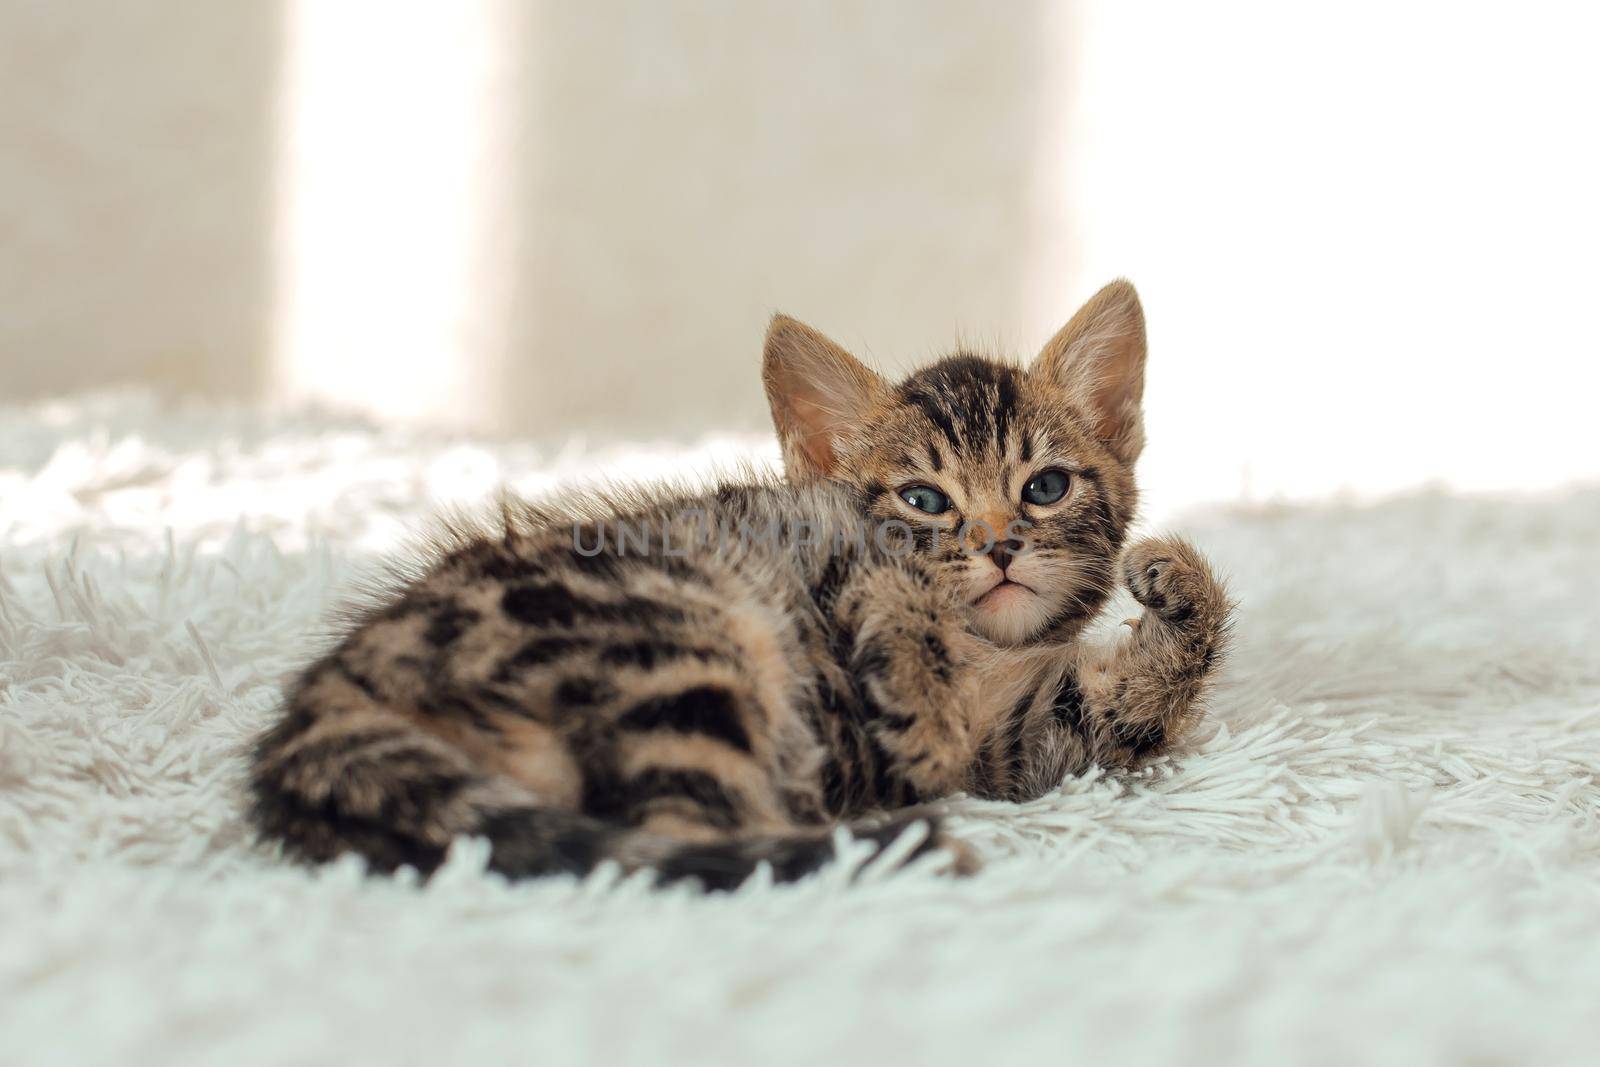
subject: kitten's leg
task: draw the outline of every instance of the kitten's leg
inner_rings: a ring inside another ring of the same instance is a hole
[[[800,720],[785,708],[763,707],[753,691],[726,677],[704,675],[690,688],[645,699],[608,721],[606,751],[595,750],[589,760],[584,812],[638,831],[617,855],[625,864],[655,865],[663,882],[692,876],[712,888],[736,887],[760,862],[767,862],[781,882],[798,878],[835,857],[834,837],[820,807],[811,815],[808,803],[793,804],[809,790],[796,788],[779,760],[766,758],[781,719]],[[918,822],[926,827],[905,860],[933,852],[950,853],[957,874],[976,869],[965,848],[941,835],[937,817],[926,812],[902,812],[888,825],[849,825],[853,836],[881,850]],[[807,779],[815,780],[814,763],[806,759]]]
[[[1002,799],[1029,799],[1056,787],[1065,775],[1081,772],[1094,762],[1107,767],[1129,767],[1161,754],[1197,722],[1205,689],[1225,650],[1231,606],[1224,588],[1198,551],[1182,539],[1147,539],[1132,546],[1124,556],[1124,576],[1136,600],[1146,608],[1132,630],[1108,651],[1077,646],[1053,666],[1040,670],[1011,713],[1000,720],[984,739],[967,788],[977,794]]]
[[[1197,548],[1180,538],[1151,538],[1133,544],[1124,557],[1124,577],[1135,599],[1146,609],[1129,634],[1105,657],[1085,663],[1079,673],[1087,713],[1097,725],[1096,759],[1106,766],[1127,766],[1159,754],[1189,731],[1202,714],[1201,699],[1226,648],[1232,606],[1225,589]]]
[[[687,842],[707,842],[759,834],[785,834],[800,829],[785,803],[776,724],[791,715],[785,707],[764,705],[735,664],[721,660],[705,663],[689,660],[644,671],[619,669],[609,704],[573,727],[585,774],[581,809],[590,815]]]
[[[862,568],[841,591],[834,609],[834,622],[848,649],[848,667],[860,699],[865,729],[888,760],[890,774],[910,787],[915,799],[930,799],[960,789],[975,752],[976,736],[973,727],[978,681],[975,667],[990,646],[969,631],[960,605],[927,573],[906,560]]]

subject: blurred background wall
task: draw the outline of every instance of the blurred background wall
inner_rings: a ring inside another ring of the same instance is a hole
[[[1026,356],[1107,277],[1126,273],[1142,287],[1151,321],[1149,492],[1172,499],[1381,491],[1431,480],[1467,487],[1537,487],[1600,474],[1591,416],[1600,334],[1591,308],[1600,278],[1600,148],[1591,130],[1600,81],[1590,53],[1600,15],[1581,5],[1171,3],[932,0],[862,3],[279,0],[276,4],[0,2],[0,398],[10,401],[120,383],[280,402],[314,399],[390,417],[548,440],[677,437],[765,424],[755,367],[764,320],[776,308],[801,316],[890,370],[925,358],[957,339]]]
[[[137,3],[0,0],[0,399],[15,400],[122,381],[215,394],[249,394],[264,387],[269,332],[275,315],[273,234],[277,216],[275,103],[280,89],[282,14],[274,5],[184,0]]]

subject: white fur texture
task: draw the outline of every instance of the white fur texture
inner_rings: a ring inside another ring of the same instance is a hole
[[[341,584],[436,504],[483,496],[502,480],[532,492],[585,469],[651,475],[728,459],[752,443],[548,456],[525,446],[464,444],[307,415],[268,419],[243,411],[168,411],[133,396],[0,413],[0,1056],[5,1063],[964,1063],[1438,1063],[1589,1063],[1600,1045],[1600,580],[1600,491],[1508,500],[1424,494],[1375,506],[1329,505],[1191,517],[1183,526],[1228,573],[1241,603],[1237,652],[1209,729],[1178,758],[1130,778],[1085,777],[1028,806],[957,801],[953,829],[980,846],[988,868],[965,882],[915,872],[848,885],[840,867],[793,888],[751,885],[730,898],[654,891],[606,875],[512,886],[482,873],[479,843],[466,843],[429,887],[363,878],[354,863],[310,873],[251,848],[240,812],[241,750],[272,712],[278,680],[306,656]]]

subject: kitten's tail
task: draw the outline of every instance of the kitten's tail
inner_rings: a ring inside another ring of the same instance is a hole
[[[359,727],[331,729],[291,714],[257,743],[251,766],[252,818],[262,837],[304,862],[327,862],[349,852],[362,856],[372,870],[390,872],[408,864],[426,876],[442,864],[451,841],[460,836],[486,837],[491,847],[488,867],[513,879],[559,873],[586,874],[608,859],[627,870],[653,868],[659,885],[692,879],[715,891],[736,888],[765,862],[777,881],[794,881],[822,867],[836,856],[836,838],[826,831],[691,844],[544,805],[516,782],[483,772],[456,748],[404,721],[365,718]],[[851,830],[855,839],[872,845],[874,857],[922,823],[927,831],[898,861],[905,862],[939,848],[954,855],[953,870],[965,874],[976,867],[962,847],[940,836],[936,816],[904,811],[885,824]]]

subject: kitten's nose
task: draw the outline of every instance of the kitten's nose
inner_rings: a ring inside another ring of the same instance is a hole
[[[991,547],[988,553],[990,557],[1003,573],[1007,568],[1012,560],[1024,550],[1024,543],[1017,539],[1007,539],[1005,540],[997,540]]]

